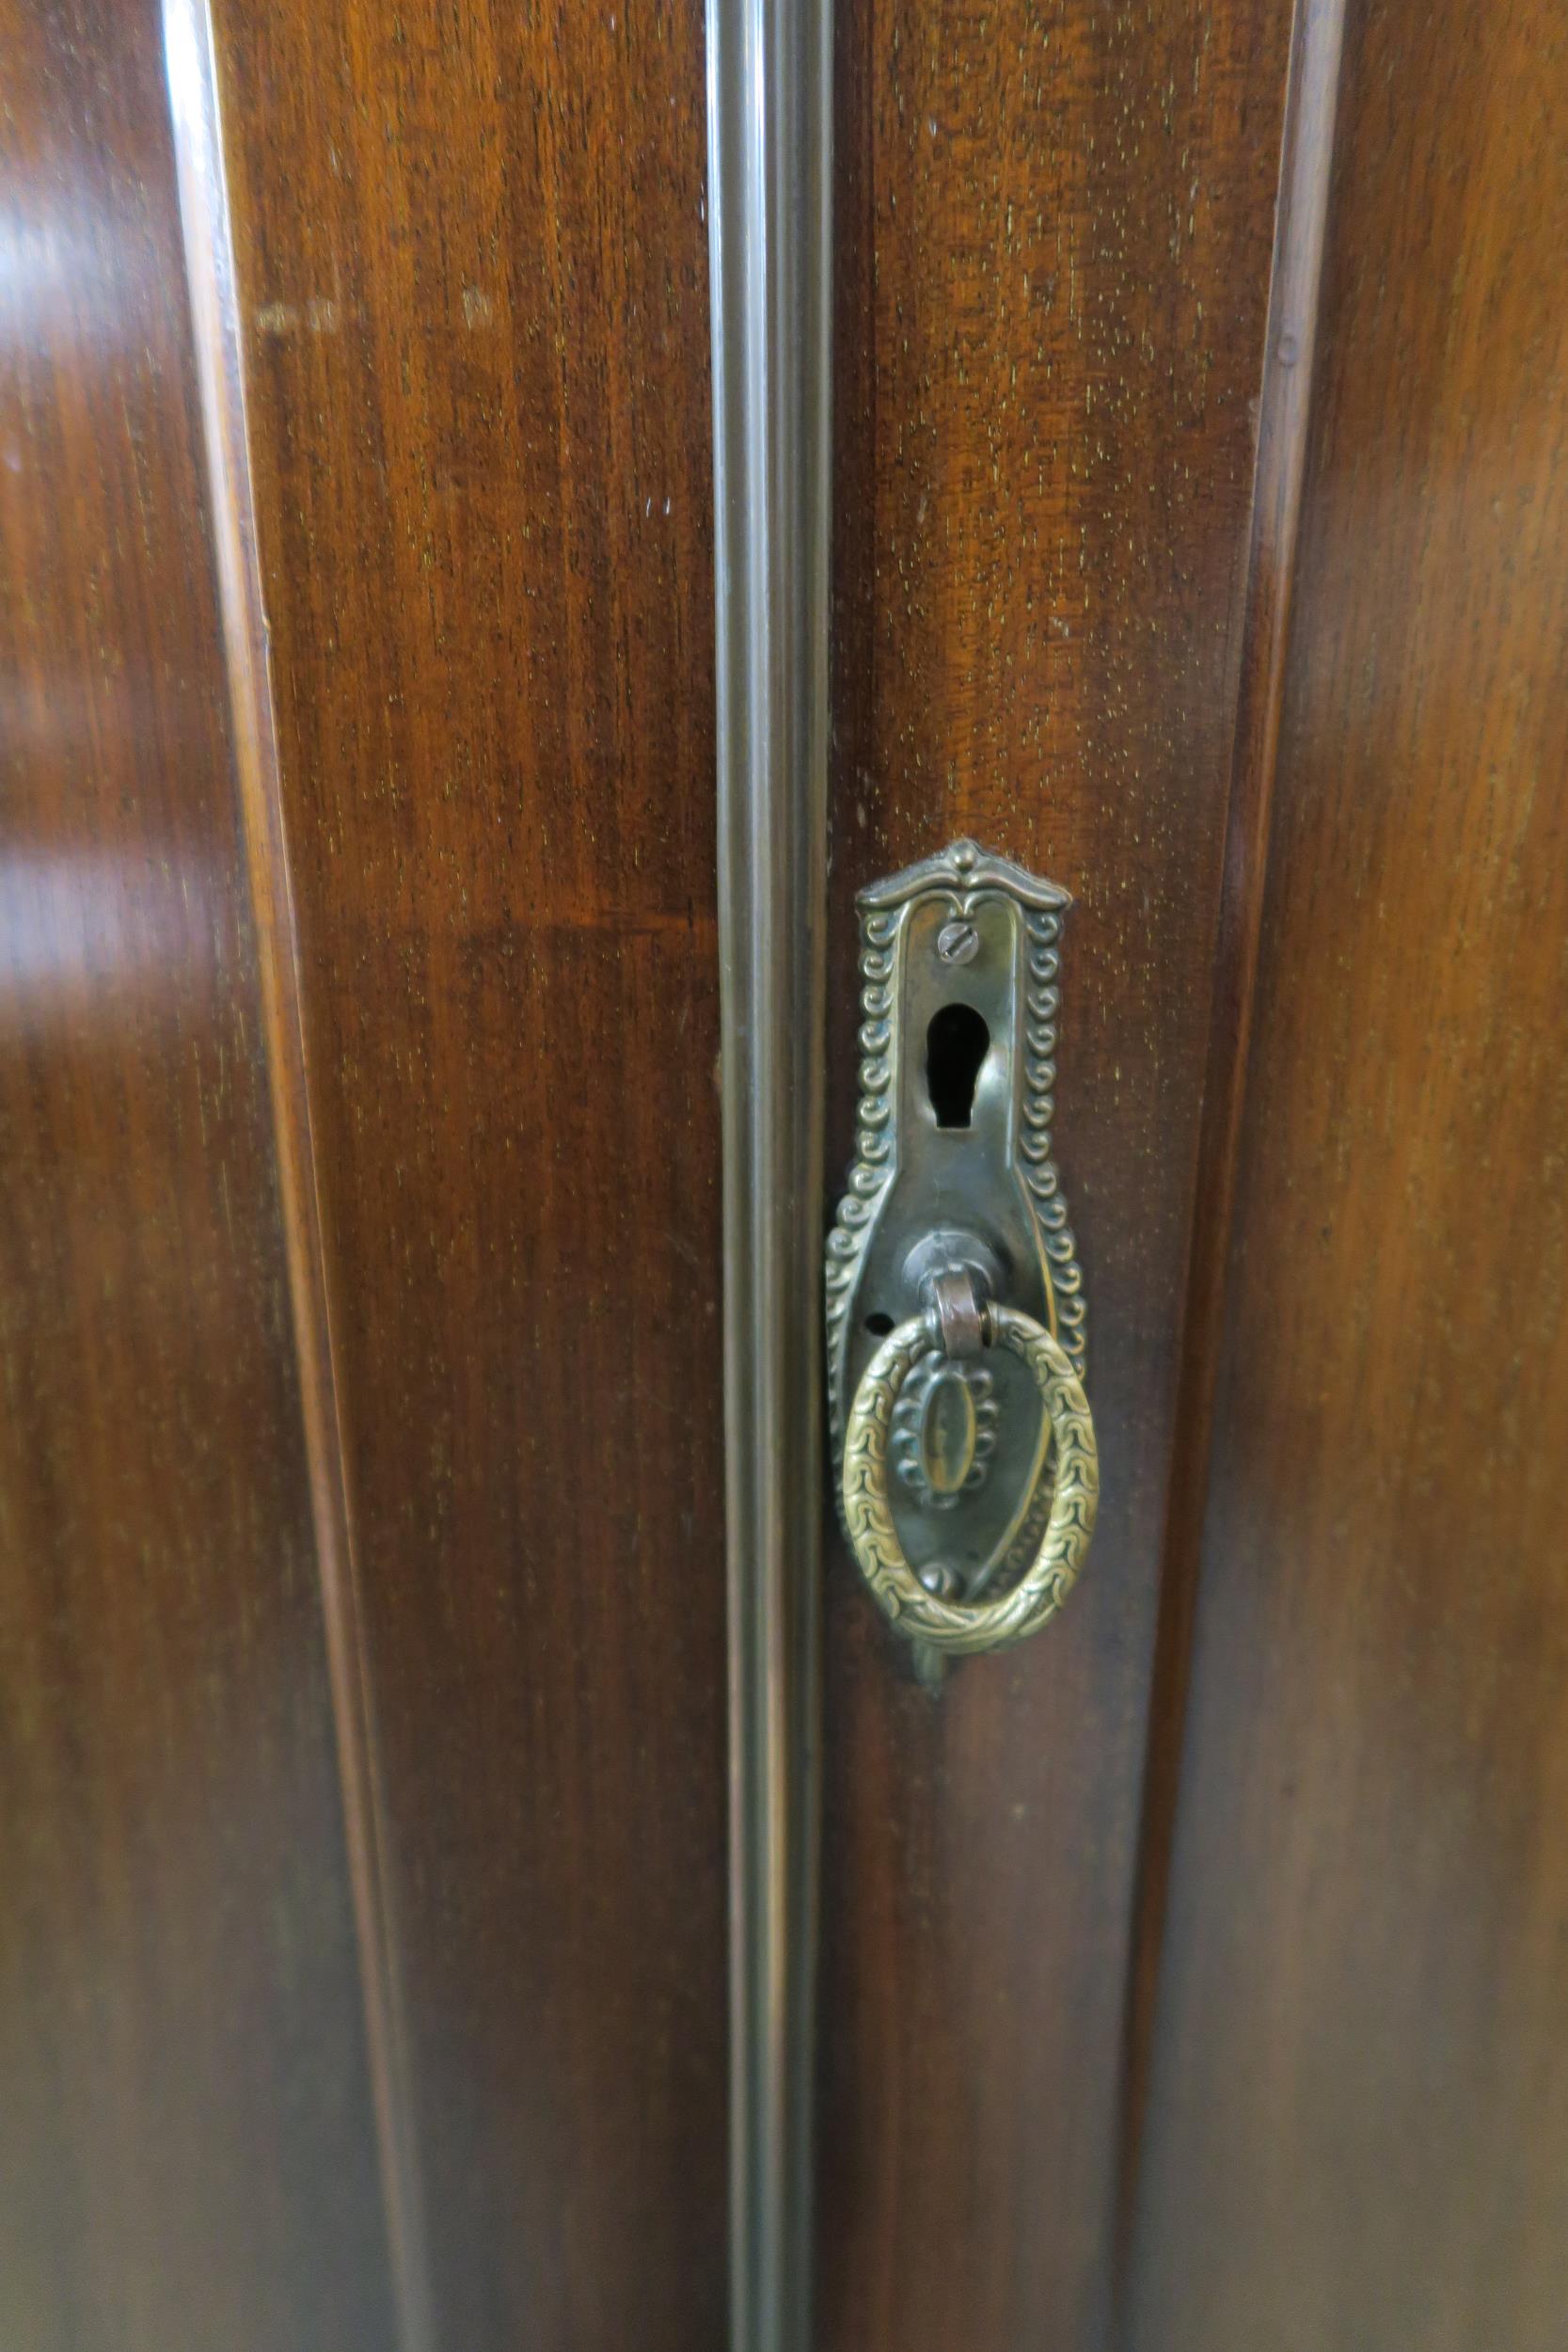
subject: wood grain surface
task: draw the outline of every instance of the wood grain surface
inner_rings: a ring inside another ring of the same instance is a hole
[[[1192,1225],[1143,1779],[1144,1793],[1127,2011],[1116,2257],[1118,2288],[1124,2286],[1149,2078],[1208,1490],[1220,1343],[1224,1327],[1242,1120],[1244,1114],[1269,837],[1299,535],[1347,0],[1299,0],[1293,18],[1252,516],[1248,579]]]
[[[1140,2223],[1131,2342],[1142,2352],[1347,2352],[1401,2344],[1433,2352],[1557,2352],[1568,2306],[1568,1370],[1563,1207],[1568,1152],[1568,712],[1561,683],[1568,601],[1568,313],[1560,227],[1568,202],[1568,40],[1549,0],[1479,14],[1449,0],[1420,11],[1355,0],[1346,53],[1311,457],[1281,754]]]
[[[1000,0],[937,9],[874,0],[840,17],[835,564],[832,1190],[849,1155],[854,1086],[854,886],[964,832],[1053,876],[1079,898],[1066,928],[1056,1148],[1085,1264],[1090,1378],[1105,1485],[1092,1565],[1061,1624],[1015,1653],[963,1664],[936,1702],[900,1676],[895,1645],[841,1556],[829,1595],[820,2209],[822,2342],[835,2352],[1009,2352],[1037,2342],[1076,2352],[1103,2341],[1143,1749],[1239,677],[1290,13],[1260,0],[1095,7]]]
[[[269,1124],[264,1055],[207,521],[158,13],[150,0],[0,6],[5,218],[0,292],[0,633],[7,687],[0,899],[0,2339],[27,2352],[318,2352],[391,2343],[386,2254]]]
[[[463,2352],[517,2344],[657,2352],[721,2341],[725,2280],[725,1785],[709,418],[700,7],[506,8],[221,0],[214,12],[235,227],[262,575],[269,619],[346,1490],[377,1735],[391,1925],[401,1957],[436,2342]]]

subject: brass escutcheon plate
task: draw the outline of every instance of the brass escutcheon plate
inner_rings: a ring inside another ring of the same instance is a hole
[[[965,840],[860,893],[862,1009],[858,1151],[827,1248],[827,1307],[830,1414],[838,1498],[849,1403],[888,1334],[927,1311],[931,1275],[943,1265],[968,1264],[986,1296],[1034,1320],[1053,1337],[1080,1382],[1085,1369],[1085,1307],[1076,1248],[1052,1152],[1062,917],[1072,901],[1061,886]],[[924,1588],[959,1605],[997,1600],[1020,1581],[1035,1556],[1053,1505],[1052,1427],[1028,1363],[1008,1348],[966,1358],[944,1354],[934,1340],[903,1376],[887,1436],[887,1501],[901,1552]]]

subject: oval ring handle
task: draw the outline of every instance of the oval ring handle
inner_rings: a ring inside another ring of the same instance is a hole
[[[950,1654],[972,1654],[1018,1643],[1048,1623],[1072,1591],[1093,1533],[1099,1500],[1099,1463],[1093,1422],[1084,1390],[1065,1352],[1044,1326],[1017,1310],[991,1303],[986,1311],[987,1343],[1005,1345],[1029,1366],[1053,1434],[1054,1487],[1048,1521],[1037,1553],[1018,1584],[992,1602],[969,1605],[942,1597],[922,1585],[899,1541],[888,1498],[887,1448],[893,1411],[904,1379],[933,1343],[930,1321],[911,1317],[885,1339],[863,1374],[848,1416],[843,1459],[842,1491],[847,1528],[859,1565],[877,1601],[901,1630]]]

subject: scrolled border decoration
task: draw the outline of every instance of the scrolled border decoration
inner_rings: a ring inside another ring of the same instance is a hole
[[[894,1408],[904,1380],[929,1345],[929,1328],[923,1318],[911,1318],[884,1340],[863,1374],[851,1407],[845,1441],[841,1493],[845,1521],[858,1564],[876,1600],[898,1629],[949,1654],[973,1654],[1016,1644],[1053,1618],[1072,1590],[1094,1531],[1100,1486],[1097,1445],[1089,1409],[1078,1374],[1064,1348],[1031,1316],[994,1304],[990,1311],[992,1343],[1006,1345],[1024,1361],[1034,1378],[1053,1430],[1054,1472],[1050,1515],[1038,1549],[1017,1584],[995,1601],[974,1605],[944,1599],[922,1586],[899,1542],[888,1499],[888,1440]]]
[[[901,911],[880,913],[863,908],[861,970],[863,984],[857,1152],[826,1244],[825,1316],[828,1349],[828,1398],[831,1428],[836,1449],[843,1427],[841,1333],[876,1209],[895,1172],[896,1158],[894,1111],[894,1002]]]
[[[1037,1224],[1048,1270],[1056,1333],[1081,1381],[1086,1372],[1086,1331],[1082,1271],[1052,1150],[1060,990],[1060,913],[1030,910],[1024,917],[1024,993],[1018,1166]]]

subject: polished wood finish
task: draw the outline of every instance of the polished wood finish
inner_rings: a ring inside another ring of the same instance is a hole
[[[1262,901],[1300,524],[1346,0],[1301,0],[1294,12],[1251,527],[1252,544],[1231,766],[1191,1246],[1183,1314],[1155,1652],[1144,1763],[1144,1797],[1128,1995],[1116,2264],[1118,2289],[1125,2278],[1153,2041],[1212,1436],[1214,1398],[1259,960]]]
[[[833,999],[852,1001],[855,885],[963,832],[1054,876],[1080,898],[1067,928],[1056,1144],[1086,1274],[1090,1379],[1105,1483],[1092,1565],[1061,1623],[1021,1651],[963,1664],[937,1700],[899,1676],[896,1647],[841,1557],[829,1592],[820,2219],[822,2341],[835,2352],[1005,2352],[1043,2341],[1070,2352],[1101,2343],[1105,2322],[1144,1738],[1247,587],[1252,494],[1290,21],[1261,0],[1086,8],[1007,0],[942,10],[880,0],[840,20]],[[836,1179],[849,1154],[854,1025],[839,1018],[830,1100]]]
[[[32,2352],[272,2352],[392,2343],[392,2315],[269,1117],[262,1025],[214,586],[157,8],[143,0],[4,5],[6,262],[0,284],[0,621],[7,682],[4,859],[0,864],[0,2339]]]
[[[34,2352],[556,2352],[718,2346],[726,2319],[725,1751],[707,315],[699,0],[601,9],[214,0],[239,276],[228,303],[222,185],[186,166],[183,251],[161,48],[185,0],[5,0],[7,262],[0,296],[0,631],[10,686],[0,912],[0,2338]],[[1069,885],[1056,1144],[1084,1258],[1105,1501],[1089,1576],[1045,1638],[921,1690],[835,1544],[828,1597],[816,2338],[827,2352],[1559,2351],[1568,2296],[1568,1601],[1563,1176],[1568,1165],[1565,303],[1568,55],[1548,0],[1491,11],[1351,0],[1337,167],[1327,182],[1343,0],[862,2],[839,12],[832,1139],[835,1181],[854,1113],[854,886],[966,831]]]
[[[1344,2352],[1394,2344],[1433,2352],[1556,2352],[1568,2305],[1568,1586],[1563,1189],[1568,1137],[1562,1011],[1568,989],[1568,707],[1562,692],[1568,488],[1568,335],[1560,227],[1568,202],[1568,49],[1550,0],[1479,13],[1449,0],[1421,13],[1356,0],[1347,44],[1311,456],[1279,770],[1139,2227],[1131,2341],[1142,2352]]]
[[[402,2352],[417,2352],[432,2336],[401,1977],[388,1904],[373,1717],[363,1667],[363,1624],[349,1531],[300,995],[299,953],[289,869],[244,394],[243,346],[208,0],[162,0],[166,72],[238,784],[257,931],[259,998],[265,1037],[278,1191],[334,1713],[391,2270]]]
[[[721,2339],[725,2283],[725,1787],[711,548],[701,9],[466,9],[355,0],[220,0],[214,11],[235,230],[262,579],[269,619],[336,1385],[377,1762],[388,1919],[401,1970],[436,2343],[471,2352],[520,2344],[657,2351]]]

